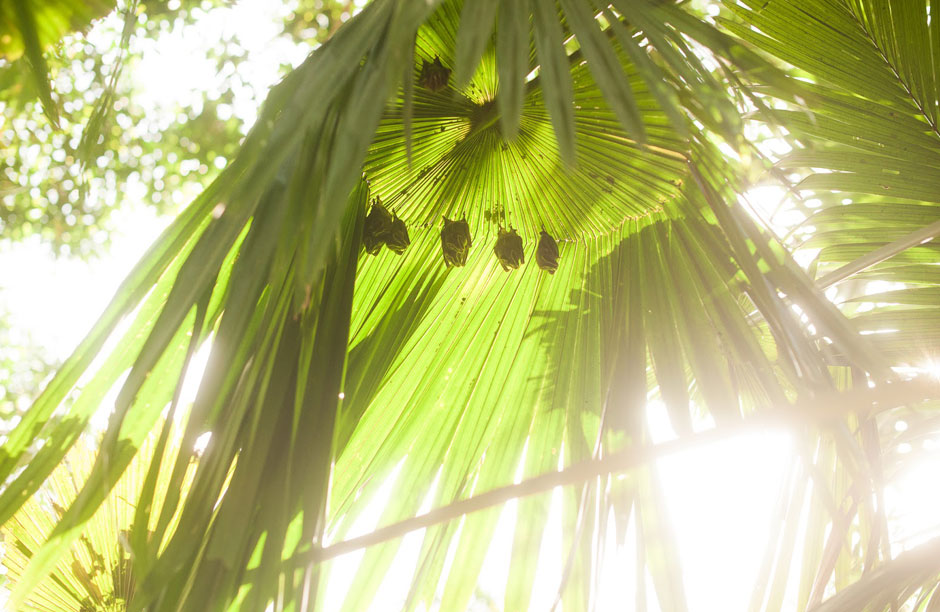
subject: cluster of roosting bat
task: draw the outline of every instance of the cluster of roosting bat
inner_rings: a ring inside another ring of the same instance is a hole
[[[368,254],[377,255],[384,245],[397,254],[401,255],[411,242],[404,222],[391,212],[376,198],[366,219],[363,231],[363,245]],[[467,220],[450,220],[445,216],[441,236],[444,261],[448,267],[465,265],[472,242]],[[525,263],[522,237],[513,229],[505,230],[501,227],[493,250],[504,270],[517,269]],[[448,86],[451,71],[442,65],[438,56],[431,62],[423,60],[418,82],[422,87],[436,93]],[[542,229],[536,253],[536,260],[539,268],[553,275],[558,267],[559,252],[556,240]]]
[[[402,254],[411,241],[405,223],[391,212],[376,198],[365,220],[362,241],[366,252],[376,256],[384,245],[397,254]],[[444,216],[444,225],[440,233],[444,261],[448,267],[465,265],[472,242],[468,223],[465,219],[451,220]],[[494,250],[496,256],[504,270],[517,269],[525,263],[522,237],[513,229],[505,230],[500,226]],[[539,267],[553,275],[558,266],[559,253],[556,240],[542,229],[536,253],[536,261]]]

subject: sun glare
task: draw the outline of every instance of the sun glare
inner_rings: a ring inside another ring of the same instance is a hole
[[[742,610],[747,608],[751,590],[769,535],[774,532],[770,520],[778,502],[780,484],[793,457],[790,433],[778,430],[744,434],[664,457],[656,461],[667,513],[675,530],[690,610]],[[647,405],[647,418],[653,443],[662,443],[676,438],[662,401],[652,400]],[[701,419],[696,428],[713,426],[709,419]]]
[[[933,486],[940,471],[940,456],[934,452],[915,460],[908,466],[902,468],[901,474],[886,487],[885,500],[891,534],[892,553],[896,554],[912,548],[940,534],[940,488]]]
[[[940,381],[940,360],[932,360],[925,363],[923,367],[924,371],[928,373],[931,376]]]
[[[54,359],[62,360],[67,357],[104,310],[122,280],[170,221],[169,217],[160,217],[148,206],[130,204],[112,212],[115,226],[121,229],[112,236],[112,244],[107,255],[88,261],[71,257],[52,258],[47,247],[36,238],[0,246],[0,268],[4,269],[3,286],[0,294],[13,326],[31,330],[35,341],[49,352]]]
[[[232,96],[233,103],[220,110],[239,118],[248,127],[254,122],[259,104],[269,88],[279,80],[283,63],[296,67],[310,51],[310,46],[298,44],[280,35],[283,20],[291,10],[287,3],[273,3],[262,0],[243,0],[232,5],[213,9],[199,17],[198,22],[190,25],[179,24],[155,40],[141,40],[142,60],[133,77],[143,92],[136,100],[139,104],[158,110],[180,106],[200,112],[204,99],[217,100],[226,89]],[[221,41],[235,41],[245,53],[237,68],[227,61],[220,69],[209,51]],[[170,114],[167,120],[175,120],[175,115]]]
[[[666,502],[675,527],[686,583],[686,593],[692,610],[746,610],[765,546],[774,532],[771,520],[786,470],[793,458],[789,434],[777,432],[741,436],[659,460]]]
[[[733,438],[659,459],[652,468],[660,480],[663,508],[674,529],[683,570],[685,595],[691,611],[731,610],[746,609],[768,539],[776,531],[771,521],[780,493],[780,486],[793,459],[790,437],[787,433],[768,431]],[[592,596],[598,610],[631,609],[637,597],[636,512],[632,513],[623,541],[619,542],[612,516],[609,522],[596,590]],[[519,499],[505,505],[494,530],[491,545],[483,563],[470,610],[502,609],[507,587],[516,524],[527,519],[519,514]],[[551,491],[546,528],[540,546],[529,610],[550,610],[555,605],[568,551],[562,540],[562,488]],[[426,532],[422,529],[405,535],[371,608],[377,612],[404,603]],[[360,568],[365,553],[358,551],[341,556],[332,562],[324,611],[340,611],[349,585]],[[350,530],[346,538],[369,532],[377,526],[383,509],[393,493],[397,470],[383,484],[372,503]],[[649,568],[641,574],[648,611],[661,610]],[[652,402],[651,423],[658,423],[660,442],[673,437],[665,422],[663,405]],[[445,564],[452,564],[460,533],[453,540]],[[445,584],[439,585],[432,610],[439,610]],[[427,496],[420,513],[431,509],[432,494]]]

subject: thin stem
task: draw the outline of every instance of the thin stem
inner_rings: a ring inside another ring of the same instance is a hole
[[[591,479],[617,472],[624,472],[661,457],[703,446],[741,434],[765,431],[774,426],[799,430],[811,425],[824,426],[851,412],[862,414],[890,409],[897,406],[927,399],[940,399],[940,381],[923,377],[909,381],[878,385],[873,388],[821,394],[811,400],[778,407],[742,421],[664,443],[637,447],[599,459],[579,462],[561,471],[548,473],[514,484],[494,489],[405,520],[382,527],[368,534],[347,540],[294,557],[297,562],[320,562],[403,536],[408,533],[459,518],[467,514],[502,504],[510,500],[549,491],[556,487],[583,483]]]
[[[817,285],[821,290],[829,287],[872,266],[882,262],[910,248],[927,242],[940,235],[940,220],[913,232],[831,272],[818,280]]]

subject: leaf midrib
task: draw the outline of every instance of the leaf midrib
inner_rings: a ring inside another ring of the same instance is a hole
[[[843,6],[851,19],[856,25],[863,36],[872,46],[885,63],[890,70],[908,98],[929,127],[932,134],[940,141],[940,127],[933,121],[921,102],[915,95],[894,64],[888,57],[884,50],[869,30],[859,19],[857,14],[843,3]]]

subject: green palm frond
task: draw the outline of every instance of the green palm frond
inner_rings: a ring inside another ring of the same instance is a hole
[[[940,233],[940,207],[924,203],[875,202],[863,197],[861,202],[825,208],[806,220],[818,230],[802,247],[817,250],[818,270],[828,273],[819,280],[826,282],[831,277],[839,282],[837,297],[861,333],[869,334],[872,343],[899,365],[921,367],[939,357],[940,337],[937,332],[940,322],[940,311],[937,307],[940,288],[940,276],[936,264],[940,257],[940,248],[929,239]],[[873,291],[869,288],[872,281],[879,281],[891,288]],[[844,276],[836,266],[850,266],[851,275]],[[870,257],[887,247],[884,256],[870,261]],[[901,243],[896,249],[889,247]]]
[[[237,158],[168,229],[127,279],[104,315],[0,450],[0,477],[9,478],[36,439],[48,442],[0,495],[0,521],[11,518],[54,470],[112,387],[119,388],[114,414],[83,487],[21,577],[14,596],[19,602],[57,566],[144,443],[167,405],[175,407],[194,350],[211,340],[212,355],[177,449],[166,444],[151,459],[147,483],[167,478],[167,497],[142,514],[130,536],[137,582],[131,610],[297,608],[317,602],[328,566],[316,560],[321,547],[344,537],[393,474],[396,493],[382,510],[381,525],[416,515],[427,498],[435,508],[523,479],[649,442],[643,408],[649,396],[663,399],[678,433],[691,432],[694,412],[709,414],[721,426],[841,387],[830,367],[834,351],[859,375],[887,383],[891,364],[825,297],[777,241],[736,204],[745,182],[711,137],[715,132],[736,146],[741,119],[725,85],[697,54],[692,42],[710,48],[715,62],[780,87],[783,73],[745,46],[670,3],[618,2],[603,8],[582,0],[481,3],[376,0],[274,88]],[[610,509],[621,537],[632,519],[644,545],[644,560],[664,609],[686,609],[675,545],[654,466],[643,466],[622,479],[609,476],[564,489],[562,509],[565,580],[558,590],[566,610],[588,609]],[[424,534],[406,609],[433,602],[442,584],[442,609],[463,609],[470,598],[500,514],[493,508],[433,526]],[[548,529],[549,495],[520,502],[506,609],[525,609],[532,591],[539,538]],[[412,243],[401,253],[366,254],[360,244],[367,204],[374,197],[405,223]],[[368,549],[344,604],[350,611],[367,608],[401,543],[399,538]],[[441,250],[441,217],[466,218],[472,239],[466,266],[446,267]],[[527,264],[503,271],[492,248],[502,226],[520,234]],[[534,251],[542,229],[558,240],[560,259],[554,275],[538,268]],[[181,492],[197,436],[212,433],[187,492]],[[839,427],[825,445],[846,444],[858,454],[853,433]],[[59,425],[44,426],[74,390],[76,398]],[[866,464],[840,468],[859,480],[868,476]],[[103,360],[95,359],[109,340],[117,347]]]
[[[940,232],[940,138],[938,96],[940,77],[933,68],[940,63],[936,7],[922,1],[895,3],[870,0],[819,1],[790,1],[726,3],[727,8],[742,21],[724,20],[723,25],[744,39],[799,68],[810,82],[800,83],[806,104],[800,108],[776,111],[792,135],[805,146],[783,157],[779,164],[782,170],[809,172],[797,186],[806,196],[819,199],[824,205],[804,223],[815,230],[801,248],[818,249],[817,274],[835,273],[835,268],[859,262],[891,243],[918,235],[917,241],[902,245],[847,277],[839,273],[840,296],[859,331],[869,334],[873,344],[899,364],[919,366],[938,356],[940,317],[935,301],[921,299],[937,289],[938,246],[929,240]],[[870,280],[903,283],[886,295],[864,296]],[[853,302],[876,304],[873,310],[856,311]]]
[[[152,459],[159,446],[157,434],[148,438],[100,508],[88,522],[79,538],[51,571],[49,578],[38,585],[23,603],[22,609],[39,612],[100,612],[125,610],[134,593],[136,570],[131,547],[131,536],[142,498],[143,485]],[[1,529],[4,546],[3,564],[8,569],[7,578],[14,584],[18,583],[32,557],[79,494],[83,481],[92,471],[97,453],[97,442],[89,439],[77,442],[37,495],[33,496]],[[153,501],[159,506],[164,498],[168,484],[166,473],[170,467],[164,454],[164,477],[153,483]],[[165,429],[170,453],[178,451],[179,431],[169,432],[179,428],[170,422],[165,422],[156,429]],[[145,533],[155,527],[156,515],[145,516],[153,521],[141,528]],[[193,474],[190,468],[182,484],[185,491]]]
[[[807,146],[783,158],[780,165],[785,168],[824,168],[831,172],[811,174],[799,187],[824,192],[831,190],[904,200],[939,202],[936,167],[940,164],[937,93],[940,79],[933,68],[940,56],[940,49],[930,41],[936,37],[936,9],[923,0],[901,3],[859,0],[794,2],[790,1],[726,3],[727,8],[743,21],[723,20],[723,25],[747,41],[804,71],[808,81],[790,91],[805,97],[804,107],[778,111],[787,128]]]
[[[817,253],[812,267],[821,289],[828,289],[854,326],[892,365],[922,368],[937,356],[940,314],[932,297],[937,285],[937,250],[929,240],[940,232],[936,181],[940,167],[940,133],[936,128],[936,76],[931,68],[940,58],[940,48],[923,40],[936,36],[936,10],[925,3],[778,1],[724,3],[734,18],[721,21],[724,26],[759,49],[792,64],[798,76],[789,87],[764,87],[763,92],[788,102],[773,113],[800,148],[780,159],[778,169],[804,176],[794,188],[819,209],[806,208],[808,219],[793,232],[807,236],[793,245]],[[803,459],[815,478],[828,482],[824,490],[813,492],[810,518],[802,524],[799,512],[809,490],[800,482],[784,496],[787,538],[768,548],[764,583],[773,585],[768,592],[755,587],[752,610],[782,610],[795,538],[805,528],[798,600],[800,609],[839,610],[896,610],[905,602],[923,610],[936,587],[936,569],[905,562],[918,556],[912,551],[892,560],[883,500],[897,442],[880,433],[877,421],[862,418],[839,437],[807,440],[805,453],[816,452],[816,459]],[[862,375],[835,372],[845,386],[869,385]],[[879,501],[874,504],[853,492],[847,480]],[[860,543],[851,551],[840,544],[849,536]],[[839,594],[824,602],[824,593],[832,585]],[[846,356],[837,349],[830,357],[833,364]],[[847,451],[856,443],[862,455]],[[788,556],[775,562],[777,551]],[[923,407],[929,415],[936,405]]]

